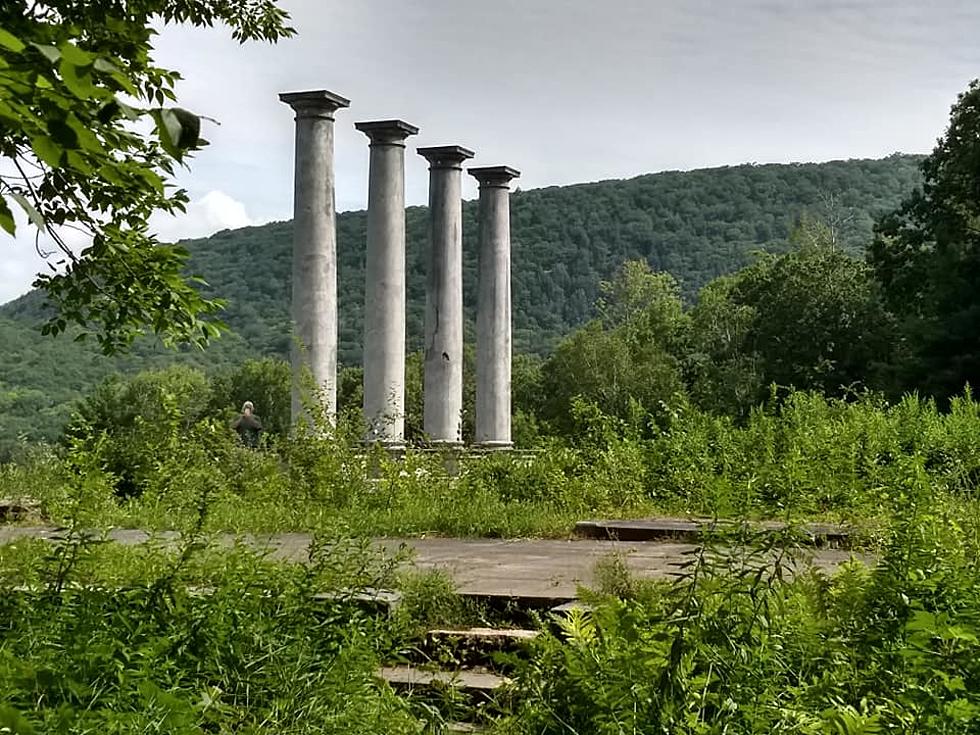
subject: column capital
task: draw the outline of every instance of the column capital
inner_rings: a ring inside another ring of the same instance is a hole
[[[487,187],[492,188],[508,188],[511,180],[520,176],[520,172],[517,170],[508,166],[490,166],[486,167],[477,167],[468,169],[468,173],[476,178],[481,188]]]
[[[463,161],[471,158],[475,155],[473,151],[457,145],[447,145],[445,146],[421,147],[417,148],[417,153],[428,160],[431,169],[456,169],[461,170]]]
[[[336,110],[349,107],[350,101],[343,97],[327,90],[313,90],[309,91],[283,93],[279,94],[279,100],[291,106],[296,113],[297,118],[308,117],[326,117],[333,120],[333,114]]]
[[[419,132],[419,128],[401,120],[388,120],[366,121],[355,123],[355,128],[368,136],[372,145],[399,145],[403,147],[406,138]]]

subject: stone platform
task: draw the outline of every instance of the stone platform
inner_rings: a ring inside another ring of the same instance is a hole
[[[630,541],[655,541],[672,540],[693,543],[713,534],[731,533],[736,530],[743,530],[750,534],[776,534],[789,531],[790,525],[779,521],[754,521],[739,523],[701,518],[688,519],[663,517],[656,518],[629,520],[593,520],[581,521],[575,524],[575,535],[584,538]],[[846,548],[850,543],[851,529],[843,524],[818,523],[807,523],[792,528],[800,542]]]
[[[562,540],[524,539],[520,540],[468,539],[428,537],[375,539],[375,545],[393,554],[405,546],[411,551],[414,566],[421,569],[442,569],[451,575],[460,594],[476,597],[520,600],[524,605],[545,607],[576,598],[579,585],[592,585],[596,562],[618,554],[638,578],[671,578],[698,548],[695,544],[657,541],[635,542],[588,539]],[[307,560],[311,536],[300,533],[286,533],[267,536],[237,537],[225,534],[218,537],[217,542],[230,545],[241,537],[258,549],[267,551],[272,558],[300,563]],[[808,564],[830,571],[856,555],[841,549],[819,548],[808,552]],[[54,538],[58,529],[44,527],[9,527],[0,527],[0,545],[26,538]],[[151,537],[146,531],[117,529],[109,533],[109,539],[122,544],[145,543]],[[162,532],[154,535],[165,540],[175,540],[175,533]],[[864,562],[871,563],[870,557],[856,556]]]

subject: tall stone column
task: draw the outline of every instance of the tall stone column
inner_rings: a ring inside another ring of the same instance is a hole
[[[310,380],[329,420],[333,421],[336,411],[338,318],[337,313],[337,265],[334,179],[334,112],[349,105],[349,100],[325,90],[279,94],[280,100],[294,108],[296,124],[291,320],[293,329],[292,364],[292,417],[294,424],[303,414],[302,398]]]
[[[510,231],[509,182],[521,174],[516,170],[502,165],[468,169],[479,182],[479,244],[477,330],[476,443],[484,448],[507,448],[511,447],[511,382],[512,348],[510,253],[511,246]]]
[[[427,260],[424,372],[424,431],[433,444],[458,445],[462,443],[463,377],[462,222],[461,174],[463,161],[473,157],[473,152],[460,146],[418,148],[418,153],[429,161],[430,167],[429,194],[430,229],[430,247]]]
[[[398,448],[404,444],[406,281],[404,164],[405,138],[418,132],[418,128],[400,120],[358,122],[354,126],[370,138],[369,192],[368,197],[363,361],[364,371],[364,414],[368,424],[367,441],[381,443],[391,448]]]

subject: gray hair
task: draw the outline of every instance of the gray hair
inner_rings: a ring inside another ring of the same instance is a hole
[[[243,414],[246,410],[250,410],[254,411],[254,406],[252,402],[250,401],[245,401],[242,407],[242,412]]]

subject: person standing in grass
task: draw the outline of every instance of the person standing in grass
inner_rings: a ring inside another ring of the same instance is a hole
[[[250,401],[245,401],[242,407],[241,415],[233,422],[232,427],[238,434],[243,444],[248,447],[253,448],[257,448],[259,443],[259,436],[263,429],[261,422],[258,417],[254,413],[254,404]]]

